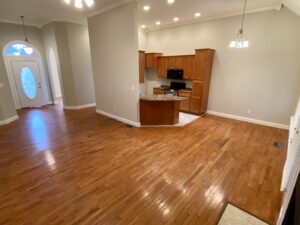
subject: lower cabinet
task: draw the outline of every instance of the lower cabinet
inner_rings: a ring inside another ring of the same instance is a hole
[[[153,88],[153,95],[164,95],[164,93],[163,89],[159,88]]]
[[[180,104],[180,111],[190,112],[191,100],[191,92],[181,91],[179,91],[178,94],[178,96],[183,97],[187,98],[186,99],[186,100],[181,101]]]
[[[191,99],[190,112],[197,114],[201,114],[201,97],[198,97],[192,96]]]

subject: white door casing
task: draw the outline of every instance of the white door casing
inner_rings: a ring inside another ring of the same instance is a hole
[[[16,86],[11,62],[14,61],[23,62],[21,61],[35,62],[38,64],[40,72],[41,84],[43,88],[42,91],[43,102],[42,105],[45,105],[53,103],[51,99],[52,98],[49,94],[48,82],[47,81],[45,75],[44,65],[43,64],[40,52],[33,45],[34,52],[36,53],[35,56],[28,56],[24,57],[20,56],[14,57],[8,56],[7,57],[6,52],[9,47],[10,46],[14,44],[27,44],[23,41],[12,41],[5,46],[3,50],[3,58],[4,56],[5,65],[12,94],[14,102],[16,109],[20,109],[21,105]]]

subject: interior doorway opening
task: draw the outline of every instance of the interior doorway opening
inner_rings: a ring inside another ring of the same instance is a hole
[[[57,60],[56,55],[53,49],[49,47],[48,52],[48,61],[49,71],[51,83],[52,91],[54,102],[55,104],[59,104],[63,105],[62,90],[61,82],[59,73]]]

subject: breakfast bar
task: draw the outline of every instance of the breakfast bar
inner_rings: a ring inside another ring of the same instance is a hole
[[[140,120],[142,126],[161,125],[173,125],[178,124],[179,120],[179,111],[180,101],[183,101],[187,98],[175,96],[159,95],[152,95],[148,96],[140,96]]]

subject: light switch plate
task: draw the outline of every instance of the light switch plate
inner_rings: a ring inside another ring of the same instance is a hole
[[[0,83],[0,88],[1,90],[4,86],[4,84],[2,83]]]

